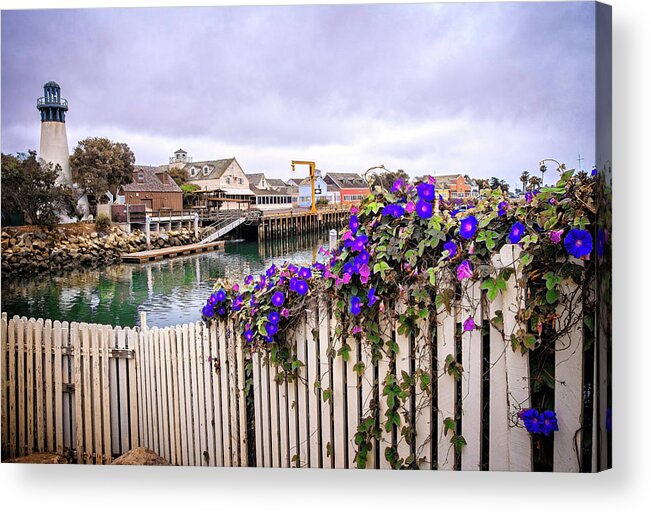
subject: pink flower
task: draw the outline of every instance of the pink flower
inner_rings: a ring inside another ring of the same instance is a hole
[[[431,184],[435,184],[437,180],[432,176],[430,176],[432,175],[428,176],[428,183]]]
[[[473,318],[469,314],[469,317],[464,321],[463,328],[464,332],[471,331],[475,329],[476,325]]]
[[[238,292],[239,290],[239,284],[235,283],[237,284],[234,284],[232,288],[234,292]]]
[[[335,277],[337,277],[333,274],[332,274],[329,268],[326,268],[324,275],[324,278],[329,279]]]
[[[550,230],[549,235],[550,241],[554,244],[559,244],[561,241],[561,237],[563,233],[564,229],[559,229],[561,230],[551,231]]]
[[[474,241],[473,241],[470,246],[468,251],[470,255],[474,254],[475,247],[474,245]]]
[[[355,326],[352,331],[353,335],[357,334],[362,332],[362,328],[358,326]]]
[[[357,206],[353,206],[352,208],[351,206],[350,212],[351,214],[355,214],[359,212],[359,210]]]
[[[405,209],[408,213],[413,213],[415,210],[415,205],[413,201],[409,201],[406,206]]]
[[[352,277],[351,274],[347,273],[345,273],[342,280],[344,284],[348,284],[350,281]]]
[[[466,278],[470,278],[472,276],[473,272],[470,262],[468,260],[464,260],[457,266],[457,277],[459,281],[461,281]]]
[[[360,277],[360,281],[364,284],[367,284],[370,276],[370,270],[369,265],[365,264],[360,267],[359,273]]]
[[[384,303],[382,301],[379,306],[379,308],[380,312],[384,313],[385,309]]]
[[[342,238],[342,240],[354,240],[354,237],[351,230],[347,230],[344,234]]]

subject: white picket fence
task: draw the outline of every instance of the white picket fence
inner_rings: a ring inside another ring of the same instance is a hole
[[[432,383],[425,391],[414,385],[401,412],[401,423],[414,429],[409,443],[394,429],[383,432],[368,458],[367,468],[389,468],[383,453],[393,445],[404,460],[413,454],[421,469],[532,471],[532,440],[517,416],[519,410],[530,406],[529,356],[510,350],[510,337],[517,327],[516,314],[524,300],[513,275],[502,295],[490,303],[482,299],[478,281],[470,284],[450,314],[442,308],[435,317],[420,320],[420,336],[404,337],[385,318],[380,319],[381,335],[397,343],[397,356],[373,364],[367,345],[345,335],[351,350],[348,362],[335,355],[344,341],[336,336],[332,307],[325,299],[313,299],[288,341],[296,344],[297,358],[303,362],[298,378],[290,382],[277,378],[279,369],[269,362],[268,353],[248,353],[230,320],[206,325],[200,322],[161,329],[127,328],[2,316],[2,451],[4,458],[51,450],[71,457],[79,463],[104,464],[135,446],[145,446],[178,465],[293,467],[353,468],[356,449],[354,438],[360,420],[370,414],[372,404],[377,404],[378,424],[388,409],[382,386],[391,372],[400,380],[403,370],[409,374],[421,368],[432,375]],[[581,470],[584,385],[583,331],[580,323],[555,342],[555,405],[560,427],[553,437],[553,467],[556,472]],[[599,347],[595,354],[593,428],[592,470],[604,469],[608,440],[604,430],[607,353]],[[459,325],[470,313],[477,322],[490,320],[499,309],[503,314],[504,332],[490,326],[490,343],[486,345],[479,330],[462,333]],[[467,443],[457,456],[449,440],[455,432],[444,433],[444,418],[455,418]],[[449,353],[464,366],[460,382],[445,371],[444,364]],[[516,255],[508,245],[495,260],[498,265],[511,266]],[[558,328],[562,330],[568,307],[579,308],[581,304],[560,305]],[[366,368],[361,376],[353,370],[360,360]],[[253,385],[246,391],[247,372]],[[332,393],[330,400],[323,400],[325,390]]]

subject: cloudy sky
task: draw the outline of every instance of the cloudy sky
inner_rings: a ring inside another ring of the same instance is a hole
[[[291,159],[315,160],[322,170],[361,172],[377,164],[412,174],[460,172],[479,177],[499,176],[514,184],[523,170],[535,171],[540,158],[553,157],[575,167],[579,151],[586,169],[594,164],[594,4],[578,3],[521,3],[121,9],[2,11],[2,150],[5,154],[39,148],[39,118],[35,103],[45,81],[57,80],[70,104],[67,125],[70,148],[87,136],[103,136],[129,144],[141,164],[165,164],[173,151],[182,146],[196,160],[236,157],[246,172],[265,171],[269,176],[289,178]]]

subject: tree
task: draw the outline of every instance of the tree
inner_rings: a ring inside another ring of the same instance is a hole
[[[100,198],[104,196],[107,191],[111,190],[115,192],[120,185],[131,183],[132,179],[133,165],[135,161],[134,154],[126,144],[113,142],[106,138],[90,137],[78,142],[70,159],[70,165],[74,182],[78,184],[87,194],[95,196],[95,200],[99,202]]]
[[[483,190],[489,188],[489,180],[480,178],[475,180],[480,190]]]
[[[171,178],[175,181],[178,186],[182,187],[188,180],[188,176],[186,171],[181,167],[172,167],[174,168],[169,168],[168,173]]]
[[[520,181],[522,182],[523,186],[523,190],[526,191],[527,189],[527,185],[530,177],[530,173],[527,171],[523,171],[520,177]]]
[[[51,164],[38,159],[35,151],[30,150],[27,154],[20,153],[15,156],[2,154],[2,177],[2,208],[3,214],[23,212],[27,222],[44,227],[52,227],[58,223],[61,214],[74,215],[76,206],[75,194],[67,185],[55,184],[60,171],[60,167],[53,168]]]
[[[542,180],[541,178],[536,176],[532,176],[529,180],[529,184],[531,189],[539,189],[542,184]]]
[[[493,190],[500,188],[501,184],[500,179],[496,177],[491,177],[489,180],[489,187]]]

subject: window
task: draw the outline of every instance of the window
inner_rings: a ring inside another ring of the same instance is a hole
[[[237,179],[239,184],[243,184],[243,182],[242,178],[239,178]]]
[[[231,184],[231,178],[229,177],[226,178],[226,183],[229,184]]]
[[[206,176],[210,173],[210,169],[207,165],[203,167],[203,175]]]
[[[193,178],[194,177],[197,175],[197,170],[193,165],[190,170],[190,174]]]
[[[139,183],[143,183],[144,181],[144,173],[140,172],[138,174],[138,181]]]

